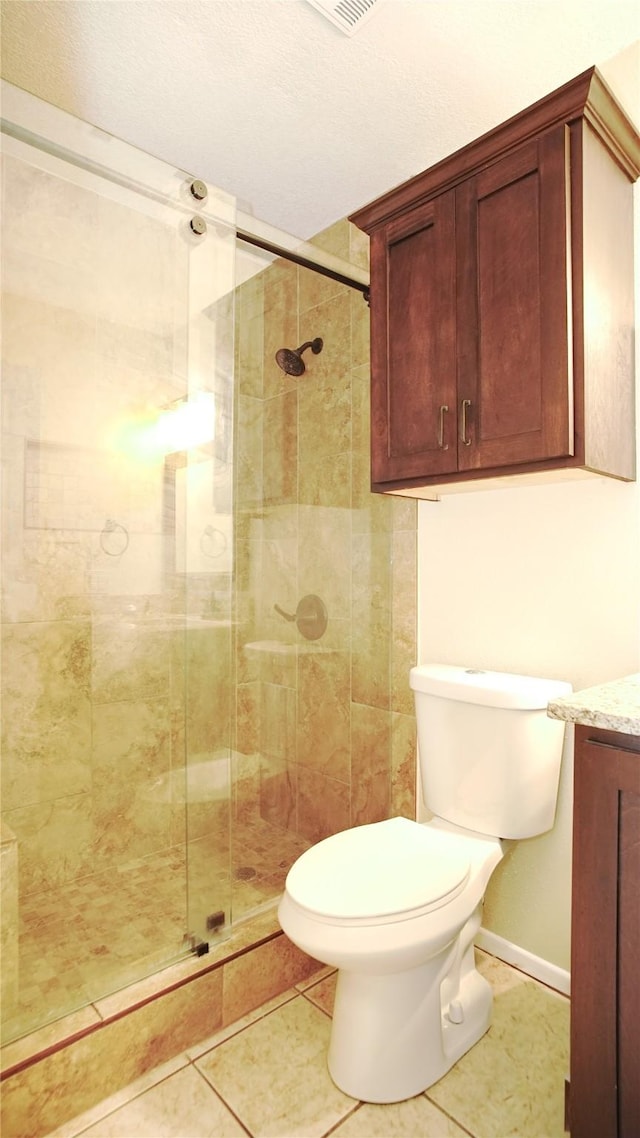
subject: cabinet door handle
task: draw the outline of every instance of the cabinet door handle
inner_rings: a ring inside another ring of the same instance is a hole
[[[441,405],[439,411],[438,443],[439,448],[444,450],[448,448],[448,443],[444,443],[444,416],[449,410],[448,405]]]
[[[471,408],[471,400],[467,399],[463,399],[461,402],[461,435],[460,433],[461,442],[466,446],[471,445],[471,439],[466,437],[467,435],[467,408]]]

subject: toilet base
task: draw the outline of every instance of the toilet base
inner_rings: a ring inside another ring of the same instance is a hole
[[[344,1093],[366,1102],[387,1103],[405,1100],[424,1091],[444,1076],[457,1060],[479,1040],[491,1024],[492,988],[473,966],[462,977],[450,1012],[443,1002],[444,984],[459,948],[455,943],[417,968],[396,974],[374,975],[339,971],[328,1060],[329,1072],[334,1082]],[[451,1022],[461,1016],[463,1022]]]

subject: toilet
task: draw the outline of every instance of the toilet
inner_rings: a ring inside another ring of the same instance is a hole
[[[571,691],[570,683],[449,665],[427,664],[411,668],[410,681],[415,700],[420,770],[424,803],[433,816],[426,824],[399,817],[338,832],[304,852],[289,871],[278,912],[281,927],[293,943],[314,958],[339,970],[327,1066],[334,1082],[345,1094],[372,1103],[390,1103],[410,1098],[437,1082],[491,1025],[492,988],[475,968],[474,938],[480,926],[484,895],[490,878],[510,842],[542,834],[554,824],[565,724],[546,717],[547,702]]]

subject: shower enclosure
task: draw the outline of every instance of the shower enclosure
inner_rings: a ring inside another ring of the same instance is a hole
[[[373,497],[368,486],[368,311],[363,299],[367,240],[344,221],[319,239],[318,259],[334,267],[349,258],[355,283],[249,246],[231,196],[3,83],[2,658],[2,1039],[15,1038],[223,938],[233,924],[274,903],[293,859],[311,843],[346,826],[414,810],[413,717],[406,676],[415,656],[415,502]],[[305,354],[305,371],[290,374],[275,363],[279,349],[323,339],[323,350]],[[323,617],[312,636],[305,617],[307,598]]]

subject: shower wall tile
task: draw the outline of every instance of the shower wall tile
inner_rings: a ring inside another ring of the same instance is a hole
[[[324,601],[330,621],[350,618],[351,568],[351,521],[349,511],[337,508],[327,508],[300,506],[298,513],[299,521],[299,556],[298,585],[300,596],[310,593],[319,595]]]
[[[92,847],[93,825],[91,796],[87,793],[68,796],[33,805],[3,811],[3,818],[16,835],[19,845],[19,891],[21,895],[62,884],[92,870]]]
[[[260,729],[260,753],[273,758],[283,760],[292,760],[295,756],[296,732],[296,692],[293,688],[263,681],[261,685]]]
[[[297,588],[298,566],[298,542],[289,536],[264,540],[262,545],[261,578],[255,592],[257,605],[256,620],[258,639],[271,639],[278,643],[294,641],[294,627],[293,622],[288,622],[273,609],[276,604],[289,614],[295,613],[298,601]]]
[[[168,706],[164,700],[133,700],[95,706],[93,714],[93,768],[92,789],[93,797],[94,855],[99,868],[143,857],[169,846],[171,838],[170,727]]]
[[[347,303],[349,290],[347,286],[317,272],[299,267],[298,288],[299,311],[303,313],[312,308],[336,297],[340,297],[343,303]],[[314,333],[324,338],[322,330]],[[332,252],[336,255],[334,250],[327,249],[326,252]],[[309,340],[315,337],[309,335]],[[314,244],[318,243],[314,240]]]
[[[390,496],[390,503],[392,510],[393,528],[397,530],[416,531],[417,527],[417,509],[418,503],[414,499],[401,496]]]
[[[263,494],[265,503],[272,505],[294,504],[297,499],[298,407],[298,393],[293,391],[270,399],[264,404],[263,435],[262,443],[263,457]]]
[[[310,382],[300,387],[298,404],[300,421],[298,431],[300,468],[321,466],[331,461],[332,456],[349,451],[351,447],[351,374],[343,360],[341,370],[336,370],[330,382]]]
[[[412,819],[416,818],[416,780],[417,776],[416,761],[416,727],[415,716],[393,713],[391,721],[391,816],[401,815]]]
[[[90,625],[83,621],[5,625],[2,630],[2,654],[3,662],[2,693],[3,809],[39,803],[89,790],[90,784],[91,713],[90,704]]]
[[[362,294],[351,289],[349,298],[351,317],[351,362],[353,367],[370,366],[370,310],[367,302]]]
[[[247,650],[257,662],[258,670],[258,678],[265,684],[275,685],[286,688],[295,689],[297,682],[297,659],[300,648],[292,639],[291,643],[276,639],[275,632],[282,627],[275,625],[269,629],[270,634],[274,632],[274,637],[261,645],[259,649]]]
[[[311,843],[315,843],[350,826],[350,784],[324,775],[310,768],[299,765],[297,781],[298,795],[298,832]]]
[[[310,244],[320,249],[344,260],[350,260],[350,248],[351,232],[354,228],[346,218],[337,221],[315,235],[310,240]],[[318,275],[310,270],[300,270],[310,277],[310,284],[318,283]]]
[[[379,821],[389,817],[391,798],[391,719],[389,711],[352,702],[351,712],[352,734],[351,765],[351,825],[357,825]]]
[[[298,502],[291,504],[265,504],[260,520],[256,519],[260,529],[260,536],[263,541],[270,541],[288,539],[298,540]]]
[[[385,496],[371,493],[370,488],[371,475],[369,450],[364,448],[352,450],[352,488],[351,503],[354,532],[371,532],[375,530],[384,530],[390,528],[390,520],[389,503]]]
[[[170,641],[167,632],[151,630],[135,620],[116,616],[95,621],[93,625],[92,694],[95,703],[105,703],[138,698],[151,698],[166,695],[169,687],[170,661]]]
[[[16,1011],[16,1000],[18,992],[19,977],[18,870],[18,848],[16,836],[10,828],[0,818],[0,912],[2,919],[0,930],[0,953],[2,965],[0,972],[0,1001],[4,1019],[10,1018]]]
[[[409,670],[416,662],[416,610],[415,601],[417,586],[417,562],[416,529],[395,530],[393,534],[392,575],[392,598],[391,677],[391,706],[393,710],[409,716],[413,715],[413,695],[409,682]]]
[[[351,747],[350,728],[349,664],[347,654],[336,653],[329,654],[301,654],[298,663],[298,689],[296,746],[299,763],[333,779],[338,779],[348,785],[350,777],[350,751]]]
[[[361,488],[363,492],[369,492],[369,467],[368,463],[370,452],[370,368],[368,364],[351,367],[352,415],[352,446],[354,451],[366,452],[367,464],[367,475]]]
[[[321,642],[314,642],[309,645],[300,648],[300,654],[308,653],[331,657],[335,655],[341,656],[348,665],[352,650],[352,637],[351,620],[347,618],[335,619],[329,618],[326,631]]]
[[[187,739],[187,752],[189,756],[213,752],[226,746],[229,738],[231,707],[230,672],[231,650],[231,635],[228,629],[204,629],[190,629],[186,636],[184,654],[187,679],[185,708]]]
[[[261,791],[260,782],[260,754],[244,755],[237,751],[232,751],[232,822],[245,823],[251,821],[259,815]]]
[[[261,772],[259,813],[263,820],[282,829],[296,831],[296,769],[284,759],[262,755],[260,761]]]
[[[348,297],[341,294],[300,312],[300,330],[301,342],[310,341],[319,336],[323,339],[323,350],[315,356],[309,349],[304,358],[308,366],[308,372],[297,381],[299,385],[329,386],[351,369],[351,324]]]
[[[353,593],[352,604],[353,647],[351,684],[353,701],[383,708],[389,708],[389,670],[391,655],[391,613],[390,574],[391,542],[389,533],[375,533],[355,534],[353,540],[352,569]]]
[[[319,458],[316,462],[303,461],[299,470],[299,501],[301,505],[317,507],[331,507],[348,510],[351,503],[351,457],[350,451]]]
[[[277,261],[264,273],[264,319],[263,358],[264,362],[263,379],[263,392],[265,400],[296,389],[297,378],[286,375],[279,367],[275,360],[276,351],[283,348],[295,349],[302,341],[299,337],[297,298],[298,288],[298,271],[296,266],[289,262]]]
[[[235,359],[239,393],[260,399],[263,395],[264,347],[264,316],[265,300],[264,295],[265,273],[260,273],[241,284],[236,290],[235,325]]]
[[[240,395],[237,400],[237,425],[238,439],[235,452],[237,504],[239,508],[251,505],[255,506],[262,500],[263,484],[263,404],[253,397]]]
[[[322,968],[320,964],[294,946],[285,935],[273,938],[244,955],[228,962],[224,968],[223,999],[223,1025],[234,1022],[267,1000],[311,976]]]
[[[238,685],[236,692],[236,747],[239,752],[245,754],[253,754],[258,750],[260,733],[260,695],[259,682],[255,682]]]
[[[368,235],[351,223],[348,223],[349,227],[349,259],[355,265],[368,271],[370,264],[370,244]]]
[[[2,620],[6,622],[51,621],[71,619],[87,615],[89,611],[88,589],[90,548],[87,535],[72,535],[68,531],[54,530],[23,530],[22,483],[17,491],[21,506],[19,518],[4,513],[8,531],[4,533],[3,544]],[[11,477],[15,476],[16,464],[12,463]],[[17,493],[7,488],[15,502]],[[6,456],[6,436],[3,436],[3,448]],[[22,464],[17,468],[22,472]]]
[[[380,627],[359,627],[354,617],[354,627],[351,672],[352,697],[355,701],[367,704],[377,708],[388,709],[390,704],[389,681],[389,669],[391,650],[389,634]]]

